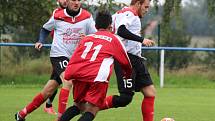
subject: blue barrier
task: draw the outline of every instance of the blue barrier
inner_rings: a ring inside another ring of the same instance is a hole
[[[182,51],[215,51],[215,48],[198,48],[182,47],[142,47],[142,49],[147,50],[167,50]],[[35,44],[33,43],[0,43],[0,46],[10,46],[25,47],[34,47]],[[51,46],[51,44],[43,44],[43,48],[44,47],[50,48]]]
[[[159,74],[160,78],[160,86],[161,88],[164,87],[164,63],[165,51],[171,50],[172,51],[215,51],[215,48],[197,48],[181,47],[142,47],[142,49],[147,50],[157,50],[161,51],[160,56],[160,70]],[[25,47],[34,47],[35,44],[31,43],[0,43],[0,46],[10,46]],[[43,48],[44,47],[50,48],[51,46],[51,44],[43,44]]]
[[[33,43],[0,43],[0,46],[11,46],[24,47],[33,47],[36,45]],[[51,44],[43,44],[43,47],[51,47]]]

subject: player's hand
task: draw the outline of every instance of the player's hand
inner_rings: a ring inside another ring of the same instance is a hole
[[[84,33],[80,33],[80,39],[83,39],[86,35]]]
[[[152,40],[143,38],[145,39],[143,40],[142,44],[148,47],[155,45],[155,42]]]
[[[39,42],[35,43],[35,50],[36,48],[39,52],[41,48],[42,48],[43,44]]]

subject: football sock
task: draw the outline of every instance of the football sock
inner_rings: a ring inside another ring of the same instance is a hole
[[[144,97],[143,101],[142,102],[142,108],[141,106],[142,111],[143,121],[153,121],[154,117],[154,103],[155,97]]]
[[[43,96],[40,92],[39,94],[35,96],[31,103],[29,104],[23,109],[19,112],[19,115],[23,118],[25,118],[27,114],[31,113],[33,111],[39,107],[43,102],[44,104],[44,100],[45,101]]]
[[[101,107],[100,106],[100,110],[103,110],[108,109],[113,107],[113,97],[115,96],[110,96],[106,97]]]
[[[86,112],[77,120],[80,121],[92,121],[93,120],[95,116],[90,112]]]
[[[76,106],[72,106],[68,108],[63,114],[60,119],[60,121],[69,121],[74,117],[80,114],[80,109]]]
[[[57,93],[57,90],[55,90],[55,92],[51,95],[53,96],[49,97],[46,103],[46,106],[47,108],[52,107],[52,103]]]
[[[58,109],[58,117],[62,117],[60,116],[65,112],[67,104],[70,91],[70,90],[62,88],[61,88],[59,96]]]

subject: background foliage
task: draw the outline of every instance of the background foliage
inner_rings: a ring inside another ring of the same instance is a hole
[[[158,46],[187,47],[197,47],[197,45],[192,45],[193,42],[191,41],[193,37],[199,38],[204,37],[215,37],[215,4],[214,0],[191,0],[182,4],[182,0],[167,0],[162,6],[159,0],[153,0],[154,6],[152,6],[148,14],[141,20],[143,29],[147,26],[150,21],[160,17],[159,23],[152,35]],[[32,43],[36,42],[40,30],[43,24],[48,20],[51,15],[53,10],[57,7],[55,0],[0,0],[0,38],[1,42],[17,42]],[[41,53],[32,48],[24,47],[0,47],[0,70],[1,68],[0,78],[5,77],[4,79],[20,74],[26,73],[40,75],[42,77],[46,75],[50,72],[49,57],[48,59],[49,49],[43,49]],[[193,66],[195,67],[202,66],[205,68],[210,68],[214,69],[215,65],[215,53],[211,52],[203,53],[203,57],[201,54],[192,52],[166,52],[165,60],[165,64],[168,69],[178,71],[176,70],[189,68]],[[86,1],[83,5],[83,7],[90,11],[95,17],[95,13],[100,9],[108,8],[113,13],[127,5],[120,3],[122,4],[117,3],[112,0],[108,0],[105,3],[100,1],[98,2],[98,6],[90,3]],[[148,58],[147,65],[153,67],[159,67],[159,52],[153,51],[143,51],[143,55]],[[202,38],[200,43],[196,43],[200,47],[215,47],[215,42],[209,43]],[[51,43],[51,39],[49,37],[46,43]],[[8,77],[7,73],[14,75]],[[34,61],[40,61],[42,62],[39,64]],[[29,64],[28,67],[24,67],[25,64]],[[158,35],[160,35],[159,42],[158,41]],[[41,66],[45,68],[41,71]],[[17,78],[18,80],[22,80],[22,78]],[[1,73],[3,69],[5,73]],[[40,71],[44,72],[41,75]],[[40,60],[39,57],[43,57]],[[7,68],[9,64],[10,68]],[[22,68],[17,70],[16,68]],[[39,67],[35,66],[38,64]]]

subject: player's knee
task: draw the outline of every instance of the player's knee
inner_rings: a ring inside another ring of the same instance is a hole
[[[64,82],[63,80],[63,88],[70,90],[71,89],[73,85],[71,81],[69,81],[65,80]]]
[[[154,86],[155,85],[152,85],[142,88],[141,92],[142,92],[144,96],[149,97],[155,97],[156,95],[156,90]]]
[[[114,96],[113,103],[113,107],[117,108],[118,107],[124,107],[128,105],[130,102],[131,104],[131,102],[133,98],[133,94],[122,94],[119,96]]]

